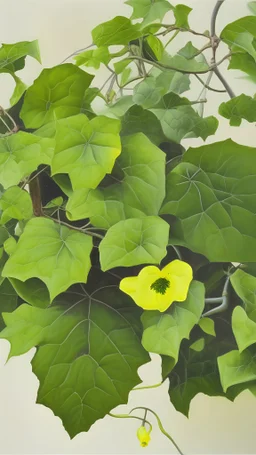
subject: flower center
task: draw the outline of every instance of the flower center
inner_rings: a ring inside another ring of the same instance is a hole
[[[170,281],[165,278],[158,278],[150,287],[150,289],[154,290],[157,293],[164,295],[166,292],[166,291],[170,286]]]

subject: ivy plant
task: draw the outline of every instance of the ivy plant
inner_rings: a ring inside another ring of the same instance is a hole
[[[24,67],[27,55],[41,61],[37,41],[5,44],[0,48],[0,71],[11,75],[17,83],[9,107],[0,109],[0,337],[10,342],[10,357],[20,355],[36,346],[32,367],[39,381],[38,402],[48,407],[61,419],[71,438],[89,428],[106,415],[139,419],[138,439],[144,448],[149,442],[153,416],[164,435],[182,452],[173,439],[165,430],[158,415],[148,408],[138,408],[129,414],[117,415],[111,412],[117,405],[127,403],[128,395],[140,382],[137,368],[151,360],[148,353],[156,353],[162,357],[162,382],[169,381],[169,400],[179,412],[188,415],[191,401],[199,392],[211,396],[222,396],[232,400],[246,388],[256,395],[256,148],[228,140],[213,142],[221,117],[229,120],[231,127],[240,127],[242,122],[256,123],[256,98],[244,93],[235,93],[222,73],[222,64],[228,61],[230,73],[235,69],[255,83],[256,73],[256,2],[249,2],[248,15],[226,25],[220,34],[216,35],[216,23],[224,0],[218,0],[214,8],[208,30],[195,30],[190,27],[191,8],[184,4],[174,6],[167,0],[129,0],[130,18],[118,16],[92,29],[92,45],[69,56],[61,65],[43,70],[28,88],[15,73]],[[222,94],[219,111],[205,117],[204,108],[209,91]],[[94,73],[103,67],[108,68],[109,76],[101,88],[94,83]],[[176,52],[173,44],[185,31],[189,41]],[[195,82],[201,85],[197,99],[191,96],[190,86]],[[195,47],[194,36],[201,36],[202,48]],[[190,147],[190,138],[198,138],[200,146]],[[219,48],[227,49],[222,58],[218,56]]]

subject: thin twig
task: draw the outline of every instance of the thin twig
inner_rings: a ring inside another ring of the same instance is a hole
[[[196,73],[195,76],[203,85],[205,89],[206,88],[211,91],[219,93],[226,93],[226,90],[224,90],[216,89],[208,85],[206,81],[206,84]],[[201,97],[201,94],[200,95]]]
[[[64,63],[72,57],[79,54],[80,53],[86,50],[92,48],[90,47],[96,46],[93,43],[92,44],[84,48],[80,49],[76,51],[71,54],[60,63],[62,64]]]
[[[96,237],[101,239],[105,238],[99,234],[92,232],[88,231],[87,229],[83,229],[69,224],[61,220],[57,220],[45,214],[43,216],[57,223],[65,226],[69,228],[77,231],[82,232],[89,235],[89,236]]]

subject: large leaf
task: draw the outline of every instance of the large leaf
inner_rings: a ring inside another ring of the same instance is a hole
[[[18,298],[18,296],[11,284],[7,279],[3,279],[5,280],[0,284],[0,332],[5,326],[5,324],[3,320],[2,314],[3,312],[8,313],[14,311],[17,306]]]
[[[2,275],[10,278],[15,278],[23,282],[31,278],[38,278],[44,282],[48,288],[50,294],[51,300],[66,289],[71,285],[79,282],[86,283],[88,274],[91,266],[90,255],[92,248],[92,238],[89,236],[62,225],[49,219],[43,218],[33,218],[26,225],[24,231],[20,237],[15,251],[7,261],[3,270]]]
[[[140,132],[146,135],[155,145],[159,146],[165,139],[162,128],[160,122],[156,116],[151,112],[142,108],[141,106],[132,106],[125,114],[122,119],[122,124],[121,135],[124,136],[132,135]]]
[[[256,98],[253,98],[244,94],[242,94],[237,97],[233,98],[227,102],[222,103],[219,108],[219,114],[228,119],[230,119],[230,126],[240,126],[243,118],[244,119],[251,123],[256,121]]]
[[[200,137],[205,140],[210,135],[214,134],[218,126],[218,122],[216,118],[212,116],[204,118],[200,117],[189,104],[191,103],[185,98],[180,98],[177,94],[169,93],[164,96],[158,105],[150,110],[156,115],[160,122],[164,133],[167,138],[172,141],[178,143],[184,138],[193,137]]]
[[[17,185],[24,178],[37,169],[38,165],[43,163],[46,164],[50,163],[53,149],[51,147],[51,140],[43,139],[32,134],[21,131],[15,134],[0,138],[0,181],[2,186],[7,189],[11,186]]]
[[[183,156],[182,161],[167,177],[167,195],[161,213],[176,215],[180,220],[179,229],[175,234],[182,237],[188,247],[194,251],[202,254],[214,262],[236,261],[241,262],[254,261],[256,252],[255,190],[256,186],[256,149],[236,144],[231,139],[224,141],[188,150]]]
[[[106,235],[99,246],[101,267],[103,271],[120,266],[128,267],[143,264],[159,264],[165,256],[167,252],[166,247],[168,243],[169,233],[169,224],[159,217],[153,216],[149,216],[141,219],[133,218],[119,222],[108,230]]]
[[[55,152],[52,163],[52,174],[68,174],[74,190],[84,188],[96,188],[106,174],[111,172],[117,157],[121,152],[121,143],[119,133],[121,125],[118,120],[100,116],[96,117],[90,121],[85,115],[81,114],[63,120],[57,124]]]
[[[166,0],[129,0],[124,3],[130,5],[133,9],[133,13],[131,17],[133,19],[138,19],[143,18],[142,26],[145,26],[157,20],[158,19],[160,23],[167,12],[172,9],[171,4]]]
[[[201,73],[203,74],[209,72],[209,66],[205,58],[202,54],[199,55],[194,58],[186,58],[181,51],[177,55],[172,56],[165,52],[161,60],[161,63],[167,66],[167,70],[170,69],[179,71],[187,73]]]
[[[108,228],[121,220],[129,218],[142,218],[146,216],[158,215],[165,192],[165,154],[153,144],[150,141],[143,133],[123,138],[123,145],[122,152],[116,163],[116,171],[112,175],[113,184],[105,188],[93,190],[76,190],[69,200],[67,206],[67,216],[72,220],[81,219],[90,217],[93,224],[99,227]]]
[[[113,286],[102,288],[89,295],[82,284],[68,293],[61,296],[51,308],[45,310],[22,304],[14,313],[3,315],[7,326],[0,336],[10,341],[11,345],[10,356],[19,355],[27,351],[34,346],[39,347],[32,363],[34,371],[40,382],[40,386],[38,394],[38,402],[51,408],[55,414],[61,418],[66,429],[72,437],[83,431],[87,431],[94,422],[103,417],[113,408],[120,404],[127,402],[128,394],[133,387],[140,382],[137,372],[139,366],[148,361],[148,357],[140,342],[140,336],[141,328],[139,322],[140,311],[125,294],[121,293],[117,287]]]
[[[81,112],[83,104],[85,91],[89,86],[93,78],[93,76],[85,72],[76,66],[71,64],[64,64],[47,69],[44,69],[40,75],[35,81],[31,87],[27,90],[20,115],[27,128],[38,128],[54,120],[78,114]]]
[[[95,27],[92,32],[93,43],[99,47],[104,46],[128,44],[129,42],[138,38],[142,35],[139,24],[132,24],[128,18],[122,16],[118,16],[113,19],[107,22],[101,24]]]
[[[204,307],[204,287],[202,283],[194,281],[190,286],[188,296],[185,302],[174,302],[169,309],[163,314],[157,311],[145,311],[142,316],[142,321],[144,329],[142,343],[145,349],[149,352],[155,353],[168,356],[173,359],[173,366],[177,363],[179,355],[180,346],[183,339],[188,339],[191,331],[200,318]]]
[[[247,16],[229,24],[225,27],[221,33],[221,37],[223,41],[227,43],[232,50],[241,50],[246,51],[250,55],[256,60],[256,51],[253,45],[253,41],[256,36],[256,16]]]
[[[172,93],[180,94],[188,90],[190,86],[190,80],[188,75],[178,72],[170,70],[165,70],[161,71],[155,68],[150,72],[156,79],[157,87],[161,87],[162,93],[163,95],[169,92],[174,92]]]
[[[21,220],[25,220],[31,218],[33,214],[33,210],[31,198],[27,191],[24,190],[17,186],[15,186],[8,189],[0,198],[0,210],[2,210],[0,224],[4,224],[11,219]]]
[[[236,350],[231,351],[223,355],[218,358],[218,364],[222,387],[225,392],[231,387],[236,385],[245,384],[251,381],[256,381],[256,369],[255,348],[249,348],[241,353]]]

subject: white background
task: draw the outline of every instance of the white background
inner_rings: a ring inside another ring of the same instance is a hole
[[[34,349],[24,356],[12,359],[5,365],[10,345],[5,341],[0,341],[0,454],[139,454],[144,452],[150,454],[166,454],[177,453],[168,440],[164,438],[155,426],[152,435],[152,442],[147,449],[140,448],[135,436],[137,425],[134,421],[107,418],[96,423],[88,433],[79,434],[71,442],[59,419],[49,409],[35,404],[38,382],[31,370],[30,361],[34,353]],[[167,393],[168,383],[157,389],[131,392],[128,407],[123,406],[118,408],[118,412],[125,412],[136,405],[149,406],[160,414],[166,428],[173,436],[186,454],[256,453],[255,421],[256,411],[256,399],[248,392],[244,392],[232,403],[223,398],[210,398],[199,394],[192,402],[189,420],[175,410],[169,401]],[[120,0],[0,0],[0,41],[8,43],[39,38],[43,67],[49,67],[58,64],[72,52],[91,43],[90,31],[94,26],[117,15],[129,15],[131,9]],[[256,141],[255,126],[244,122],[242,128],[230,128],[226,120],[222,119],[217,135],[217,141],[230,137],[245,145],[255,145]],[[183,2],[195,8],[190,21],[193,28],[203,31],[209,29],[210,15],[216,0],[187,0]],[[248,14],[245,0],[226,0],[219,15],[218,30],[222,29],[226,23]],[[233,89],[238,95],[242,92],[253,94],[253,85],[241,77],[240,73],[233,71],[227,73],[225,63],[223,72],[227,74]],[[156,355],[152,364],[142,367],[139,372],[146,384],[153,384],[160,381],[160,361]],[[8,75],[0,75],[0,104],[6,107],[13,88],[12,81]],[[40,72],[41,66],[28,57],[26,68],[20,74],[29,85]],[[206,113],[216,115],[218,106],[222,100],[229,99],[224,95],[219,95],[213,92],[207,95],[209,102]],[[179,42],[179,48],[191,38],[185,33]],[[185,142],[185,147],[202,142],[190,139]],[[195,85],[193,94],[198,95],[199,86]],[[202,42],[198,38],[192,41],[199,46]],[[213,80],[212,85],[219,86],[218,80]],[[220,50],[220,57],[225,52]],[[216,140],[213,136],[208,141]],[[174,0],[172,4],[180,3]]]

